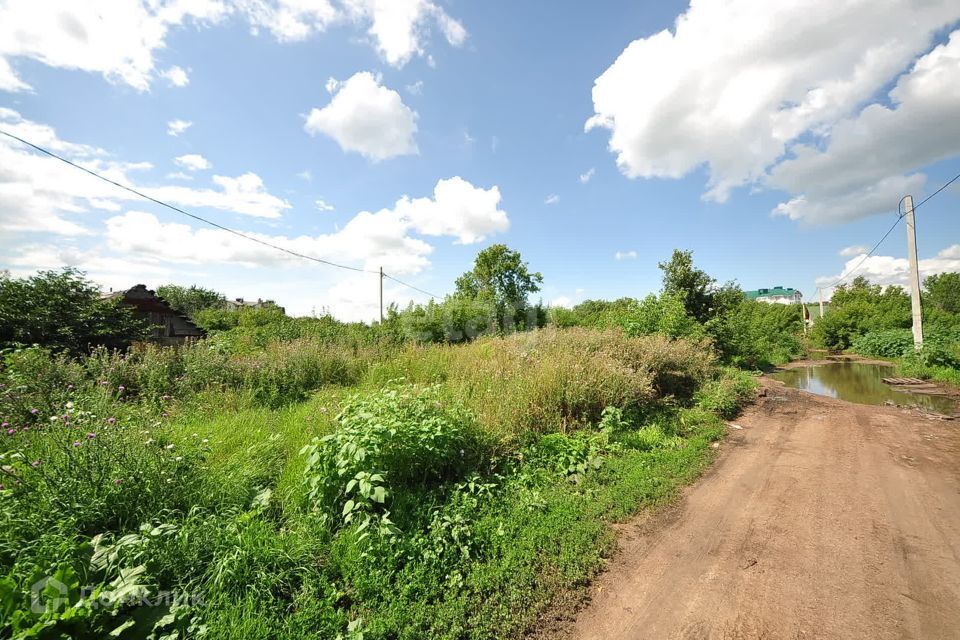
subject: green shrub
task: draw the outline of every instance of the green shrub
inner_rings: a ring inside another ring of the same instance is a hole
[[[814,324],[813,337],[821,345],[831,349],[844,350],[850,347],[853,341],[860,336],[873,331],[909,328],[911,322],[910,297],[901,287],[872,285],[863,277],[858,277],[848,286],[843,284],[837,287],[832,296],[828,313]]]
[[[908,329],[889,329],[891,330],[873,331],[857,337],[851,342],[851,349],[860,354],[871,357],[882,358],[896,358],[901,357],[913,351],[914,345],[912,331]]]
[[[466,469],[476,464],[479,451],[472,419],[463,410],[445,407],[438,387],[392,386],[373,393],[355,395],[346,402],[337,418],[339,426],[333,433],[314,440],[301,451],[307,458],[305,473],[308,488],[307,496],[314,507],[322,512],[333,525],[349,524],[358,517],[379,516],[381,523],[388,512],[387,507],[398,489],[433,486],[441,482],[460,478]]]
[[[712,412],[726,419],[732,419],[739,413],[743,406],[752,400],[758,386],[756,379],[748,373],[727,367],[720,375],[704,384],[696,393],[695,398],[697,405]]]
[[[713,339],[714,344],[724,361],[739,367],[756,369],[789,362],[803,352],[799,337],[802,330],[800,309],[798,305],[771,304],[749,300],[743,300],[723,313],[707,322],[706,329]]]
[[[28,278],[12,278],[6,272],[0,273],[0,348],[33,345],[38,345],[52,350],[80,354],[97,345],[125,346],[148,335],[149,327],[116,299],[103,299],[98,288],[76,269],[66,268],[60,271],[42,271]]]
[[[626,317],[624,326],[628,335],[635,336],[659,334],[674,338],[689,338],[697,340],[702,339],[705,335],[703,326],[694,318],[688,314],[683,297],[679,294],[663,293],[659,297],[652,294],[643,299],[632,313]]]
[[[925,332],[923,346],[919,352],[915,351],[912,332],[906,329],[899,330],[873,331],[859,337],[852,343],[852,350],[866,356],[882,358],[903,358],[906,366],[916,369],[929,368],[952,369],[960,370],[960,331],[953,330]]]
[[[403,351],[395,360],[373,368],[367,378],[369,384],[376,385],[392,377],[404,377],[419,384],[443,381],[446,392],[466,405],[486,430],[509,440],[530,433],[564,432],[597,423],[607,406],[629,408],[647,404],[659,396],[689,397],[713,368],[714,358],[705,346],[681,340],[671,340],[659,335],[630,338],[617,330],[601,331],[573,328],[564,330],[548,329],[511,335],[503,338],[484,338],[460,347],[433,346]]]
[[[566,328],[576,326],[603,329],[623,328],[636,311],[638,306],[638,301],[632,298],[621,298],[613,301],[597,300],[587,300],[578,304],[571,309],[560,307],[553,307],[549,309],[548,318],[551,325],[558,328]]]

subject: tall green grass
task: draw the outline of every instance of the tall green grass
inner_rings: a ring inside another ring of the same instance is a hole
[[[5,476],[0,501],[0,634],[20,638],[64,635],[75,638],[130,637],[283,638],[519,638],[560,593],[583,584],[598,570],[612,538],[609,523],[666,500],[708,464],[726,417],[750,398],[752,378],[718,368],[704,345],[654,336],[629,338],[620,333],[571,328],[481,339],[462,346],[409,347],[394,353],[302,338],[239,353],[205,343],[174,351],[146,348],[124,355],[99,352],[83,362],[54,357],[35,349],[9,354],[1,377],[0,416],[14,432],[0,441]],[[50,575],[68,585],[70,608],[31,609],[31,585]],[[189,596],[183,601],[157,600],[163,592]]]

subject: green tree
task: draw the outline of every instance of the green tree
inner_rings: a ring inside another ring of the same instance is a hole
[[[150,331],[145,322],[135,318],[131,310],[120,305],[120,301],[103,299],[97,287],[83,277],[82,272],[68,268],[60,271],[42,271],[28,278],[13,278],[8,275],[0,275],[0,345],[7,346],[38,344],[55,350],[79,353],[98,345],[123,347],[136,340],[145,338]]]
[[[549,313],[551,323],[558,327],[582,326],[596,328],[604,328],[623,327],[636,311],[639,303],[635,298],[624,297],[612,301],[600,300],[586,300],[569,309],[557,307],[551,308]]]
[[[911,305],[909,296],[900,286],[889,286],[885,288],[880,285],[871,285],[867,279],[861,276],[856,278],[849,286],[845,284],[838,286],[831,297],[829,312],[814,324],[813,336],[818,343],[828,348],[841,350],[849,348],[855,339],[872,331],[906,328],[911,326]]]
[[[157,288],[157,294],[175,309],[195,319],[198,312],[208,309],[223,309],[226,302],[225,296],[219,292],[194,285],[187,287],[168,283]]]
[[[704,330],[703,325],[697,322],[692,316],[688,314],[681,296],[675,293],[664,292],[659,297],[653,294],[649,295],[640,302],[624,325],[627,335],[647,335],[657,333],[674,338],[682,337],[699,339],[704,337]]]
[[[704,271],[695,267],[693,260],[692,251],[674,250],[669,261],[658,263],[659,267],[663,273],[662,293],[675,296],[681,300],[688,314],[700,322],[706,322],[713,314],[713,291],[716,281]]]
[[[502,244],[495,244],[479,252],[475,260],[473,269],[465,273],[456,280],[456,296],[491,302],[496,310],[500,331],[522,328],[538,325],[542,310],[530,306],[529,295],[539,291],[544,277],[538,272],[531,272],[519,253]]]
[[[960,314],[960,273],[953,272],[932,275],[926,278],[923,283],[925,291],[924,303],[933,309],[950,314]]]

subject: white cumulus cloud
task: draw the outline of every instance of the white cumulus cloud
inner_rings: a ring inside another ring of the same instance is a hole
[[[705,165],[708,177],[705,199],[722,202],[740,185],[758,184],[786,190],[795,196],[777,211],[787,216],[819,222],[854,218],[894,207],[899,196],[890,201],[888,195],[902,188],[916,189],[923,182],[909,173],[929,162],[960,151],[957,135],[943,135],[929,151],[926,132],[897,151],[905,159],[890,163],[883,151],[893,133],[876,140],[881,124],[917,123],[919,116],[890,117],[881,111],[896,113],[915,100],[914,114],[931,107],[930,130],[939,129],[958,82],[943,82],[950,58],[946,50],[924,65],[939,67],[940,80],[934,80],[932,68],[926,75],[927,86],[898,87],[890,97],[902,106],[868,105],[874,96],[930,48],[935,34],[960,18],[960,5],[951,0],[855,0],[840,3],[823,0],[768,2],[761,0],[694,0],[672,29],[632,41],[593,85],[594,114],[586,123],[586,129],[606,129],[620,170],[629,177],[680,178]],[[816,178],[827,174],[807,165],[832,163],[844,168],[830,175],[830,186],[817,185]],[[865,173],[876,186],[871,190],[854,177]],[[840,161],[857,148],[855,167]],[[854,183],[844,190],[835,183],[844,179]],[[866,125],[871,129],[860,136],[855,130]],[[813,159],[825,152],[829,160]]]
[[[582,174],[580,174],[578,179],[580,183],[585,184],[589,182],[592,179],[596,172],[595,168],[592,167]]]
[[[20,232],[37,231],[68,235],[90,234],[91,230],[81,223],[80,216],[90,210],[117,211],[125,201],[140,199],[136,196],[50,157],[39,154],[6,137],[0,140],[0,229]],[[236,177],[216,176],[212,178],[213,188],[193,188],[169,185],[150,185],[149,181],[137,179],[137,175],[152,168],[148,162],[129,162],[112,158],[106,150],[61,139],[52,127],[25,119],[12,109],[0,107],[0,124],[11,133],[59,153],[74,162],[119,183],[136,188],[154,197],[180,206],[204,206],[258,217],[277,218],[292,205],[268,192],[259,176],[251,172]],[[183,174],[170,174],[173,179],[183,179]]]
[[[857,256],[865,254],[869,251],[868,247],[861,245],[856,245],[843,248],[839,253],[840,256],[846,257],[853,256]]]
[[[182,67],[176,66],[172,66],[161,73],[160,75],[168,81],[171,86],[183,88],[189,84],[189,77],[186,71]]]
[[[209,207],[256,217],[271,218],[279,218],[285,210],[291,208],[289,202],[268,192],[261,178],[256,173],[248,172],[236,177],[214,175],[211,180],[216,188],[191,188],[173,185],[167,185],[155,187],[140,187],[140,190],[154,198],[187,207]]]
[[[174,161],[178,166],[191,171],[196,171],[209,169],[212,166],[206,158],[199,154],[186,154],[175,158]]]
[[[617,261],[628,260],[632,260],[637,258],[639,256],[635,250],[630,250],[628,251],[619,251],[615,252],[614,256]]]
[[[777,207],[774,213],[809,222],[831,222],[851,220],[875,213],[896,211],[897,204],[904,194],[920,194],[927,178],[916,170],[941,160],[960,154],[960,120],[955,115],[960,112],[960,30],[951,33],[948,41],[917,60],[908,73],[901,76],[889,94],[890,105],[872,103],[855,115],[838,121],[832,127],[829,138],[824,145],[799,144],[792,147],[791,156],[773,167],[767,184],[798,195]]]
[[[236,7],[248,18],[254,33],[266,28],[280,42],[298,42],[323,32],[330,26],[346,22],[365,28],[373,45],[388,64],[401,68],[414,56],[425,56],[427,43],[432,27],[437,27],[450,45],[458,47],[463,45],[467,37],[467,32],[462,23],[452,17],[440,6],[429,0],[341,0],[334,2],[327,0],[235,0]]]
[[[131,0],[85,0],[81,2],[66,0],[48,0],[40,4],[32,0],[8,0],[0,5],[0,87],[9,90],[24,90],[28,85],[13,72],[9,61],[19,58],[33,59],[51,67],[99,73],[112,82],[122,83],[142,91],[147,90],[156,74],[155,53],[164,47],[169,29],[186,23],[209,24],[219,21],[230,10],[225,2],[218,0],[195,0],[176,2],[143,2]],[[176,73],[171,83],[181,79]]]
[[[316,199],[315,204],[318,210],[323,212],[335,210],[335,207],[322,199]]]
[[[500,194],[497,187],[486,189],[476,187],[459,177],[438,181],[432,197],[412,198],[404,195],[392,207],[373,212],[361,211],[336,232],[314,236],[274,236],[258,233],[247,233],[255,238],[305,254],[348,263],[360,263],[366,268],[374,269],[381,266],[397,274],[415,274],[430,264],[428,258],[433,249],[432,245],[414,235],[454,237],[460,243],[480,242],[488,235],[506,230],[509,225],[506,213],[499,208]],[[107,241],[114,250],[129,253],[150,253],[162,251],[165,260],[197,264],[239,264],[247,266],[271,266],[302,263],[300,259],[218,229],[194,228],[186,223],[161,221],[155,214],[139,211],[130,211],[107,220]]]
[[[405,196],[396,202],[394,211],[414,229],[425,235],[436,236],[454,236],[461,244],[471,244],[483,241],[489,235],[506,231],[510,227],[507,213],[499,208],[501,194],[497,185],[487,189],[476,186],[458,176],[439,180],[435,187],[433,197],[411,199]]]
[[[325,31],[332,24],[347,24],[366,30],[367,40],[391,66],[402,67],[414,56],[433,57],[425,51],[432,31],[439,31],[451,46],[462,47],[468,35],[464,26],[436,3],[427,0],[45,0],[4,0],[0,5],[0,91],[30,91],[30,84],[18,75],[16,61],[29,58],[51,67],[102,74],[107,79],[145,92],[156,78],[161,77],[177,88],[189,84],[188,72],[177,65],[158,70],[158,56],[166,46],[171,30],[189,26],[204,27],[220,23],[230,16],[244,20],[255,35],[263,29],[280,42],[300,42]]]
[[[344,82],[336,84],[330,104],[322,108],[313,108],[306,119],[305,130],[312,135],[325,134],[334,139],[344,151],[357,152],[374,161],[379,161],[398,156],[419,153],[414,137],[417,131],[417,114],[403,103],[399,93],[380,84],[379,78],[368,72],[358,72]]]
[[[167,134],[176,137],[181,135],[187,131],[193,124],[192,122],[180,119],[175,119],[167,122]]]
[[[816,281],[817,287],[827,287],[835,282],[843,275],[856,268],[845,280],[848,283],[856,277],[863,276],[873,284],[890,285],[898,285],[909,289],[909,260],[890,256],[873,255],[863,259],[858,255],[846,262],[840,272],[834,275],[817,277]],[[918,260],[918,264],[921,282],[930,275],[947,272],[960,272],[960,244],[955,244],[944,248],[933,257]],[[832,294],[832,289],[825,289],[825,293]]]
[[[346,12],[355,20],[370,23],[368,31],[383,59],[392,66],[403,67],[414,55],[425,56],[425,42],[430,32],[430,26],[438,26],[449,44],[459,47],[463,45],[467,37],[467,31],[461,23],[447,14],[443,8],[428,0],[345,0]]]
[[[20,274],[43,268],[71,265],[85,269],[96,281],[118,287],[131,285],[133,280],[160,283],[179,278],[201,279],[209,286],[243,295],[274,297],[296,314],[329,311],[347,320],[373,320],[378,314],[376,274],[343,271],[309,262],[219,229],[163,220],[153,213],[133,210],[108,217],[98,247],[80,250],[67,244],[57,248],[51,242],[2,246],[8,263]],[[399,277],[415,276],[429,266],[434,247],[421,236],[448,236],[459,242],[477,242],[510,226],[506,214],[499,206],[501,198],[498,187],[479,188],[458,176],[438,181],[430,197],[400,197],[393,206],[373,212],[361,210],[340,229],[325,234],[293,236],[246,232],[251,237],[301,253],[375,271],[380,267]],[[424,301],[426,297],[388,280],[384,287],[384,302],[405,305],[409,300]],[[198,190],[173,191],[167,187],[165,198],[198,199]],[[316,281],[318,285],[306,291],[295,282]],[[211,205],[214,194],[207,194],[204,205]],[[260,184],[251,178],[249,188]],[[233,192],[228,184],[223,191]],[[247,268],[238,273],[236,267]]]
[[[559,195],[555,194],[551,194],[544,200],[544,204],[548,205],[557,204],[560,200]]]

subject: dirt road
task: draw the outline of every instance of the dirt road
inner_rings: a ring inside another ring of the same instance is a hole
[[[559,636],[586,640],[792,638],[921,639],[960,638],[960,420],[937,421],[904,409],[858,405],[791,390],[766,381],[767,395],[741,419],[721,447],[723,453],[710,472],[688,491],[675,508],[623,527],[619,550],[605,574],[591,587],[591,602]]]

